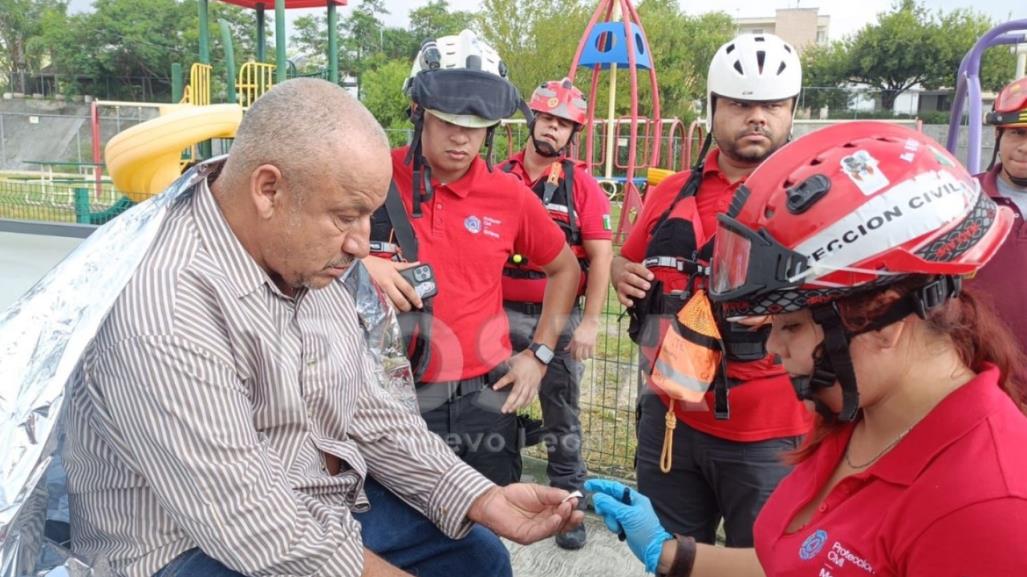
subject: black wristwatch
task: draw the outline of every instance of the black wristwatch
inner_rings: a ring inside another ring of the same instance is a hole
[[[528,348],[539,362],[546,366],[548,366],[554,357],[554,351],[544,344],[540,343],[533,343]]]

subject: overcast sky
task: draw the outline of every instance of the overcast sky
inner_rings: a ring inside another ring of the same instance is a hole
[[[821,13],[831,16],[829,34],[831,39],[837,39],[854,32],[875,19],[877,14],[888,10],[893,4],[892,0],[706,0],[678,0],[689,14],[697,14],[713,10],[724,11],[736,17],[751,17],[772,16],[777,8],[819,7]],[[1027,0],[925,0],[924,4],[931,9],[940,9],[947,12],[957,8],[970,8],[988,15],[997,23],[1011,19],[1027,19]],[[410,9],[427,4],[429,0],[385,0],[384,4],[390,13],[385,19],[388,26],[406,26]],[[480,0],[448,0],[453,9],[476,10],[480,5]],[[290,10],[287,17],[290,23],[299,15],[311,13],[323,15],[324,9]],[[71,0],[72,11],[87,10],[91,5],[93,0]],[[340,16],[344,17],[349,8],[340,9]],[[350,0],[351,5],[356,5],[360,0]]]

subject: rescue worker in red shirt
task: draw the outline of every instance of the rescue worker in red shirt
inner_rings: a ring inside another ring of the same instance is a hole
[[[970,285],[991,296],[991,303],[1014,332],[1023,351],[1027,353],[1027,300],[1024,296],[1024,280],[1023,271],[1027,271],[1027,229],[1024,225],[1024,218],[1027,214],[1027,78],[1022,78],[1006,86],[996,98],[993,111],[987,115],[986,122],[996,127],[995,152],[989,170],[976,176],[984,189],[999,205],[1008,207],[1017,215],[1013,230],[993,260],[970,281]]]
[[[674,401],[650,378],[669,321],[693,291],[701,287],[716,226],[716,215],[726,211],[734,193],[761,162],[788,140],[801,79],[800,62],[793,48],[775,35],[742,35],[721,46],[710,64],[708,79],[708,127],[717,147],[691,170],[672,176],[647,194],[645,205],[633,229],[613,263],[612,280],[620,300],[632,315],[631,333],[640,346],[641,367],[648,384],[639,396],[637,471],[639,489],[651,498],[663,524],[673,531],[712,544],[722,519],[728,546],[752,546],[752,525],[767,496],[790,469],[780,459],[780,453],[795,449],[813,421],[808,409],[794,398],[785,369],[765,350],[766,329],[751,328],[741,323],[719,323],[727,350],[726,371],[719,372],[717,394],[707,394],[704,404]]]
[[[587,104],[581,91],[566,78],[543,83],[535,90],[528,104],[535,116],[529,126],[530,137],[523,151],[513,155],[500,167],[532,188],[563,232],[583,271],[576,296],[584,298],[584,310],[576,301],[555,349],[556,357],[547,370],[539,391],[544,427],[543,439],[547,448],[547,475],[552,486],[571,491],[580,490],[587,474],[581,451],[581,432],[579,400],[583,361],[593,356],[602,312],[606,301],[612,251],[609,201],[583,163],[568,158],[569,148],[587,119]],[[546,284],[544,271],[527,260],[516,254],[504,270],[503,287],[504,307],[509,318],[512,344],[515,350],[522,350],[529,346],[539,321]],[[580,549],[585,545],[586,532],[583,524],[571,531],[556,535],[556,544],[565,549]]]
[[[530,118],[530,113],[507,77],[507,68],[493,49],[467,30],[423,44],[403,90],[412,100],[413,144],[393,151],[393,185],[382,208],[372,217],[371,256],[365,259],[368,270],[401,312],[400,321],[411,342],[410,353],[421,413],[429,429],[443,437],[461,458],[497,484],[504,485],[520,480],[522,436],[516,412],[533,401],[574,300],[580,274],[578,263],[558,228],[534,194],[515,177],[491,168],[491,149],[495,126],[519,108]],[[524,255],[544,272],[547,282],[541,317],[530,346],[512,357],[507,320],[502,307],[501,285],[503,266],[514,253]],[[484,142],[488,151],[485,160],[478,156]]]
[[[844,123],[809,134],[779,151],[751,175],[719,222],[709,293],[732,315],[773,315],[768,349],[779,356],[793,378],[798,397],[814,402],[819,413],[815,430],[793,458],[799,464],[771,495],[755,525],[755,549],[724,549],[669,535],[642,494],[628,490],[630,506],[622,502],[624,486],[608,481],[589,481],[596,509],[612,529],[624,529],[629,545],[650,571],[666,577],[753,576],[912,577],[930,575],[1027,575],[1027,560],[1022,547],[1027,511],[1027,419],[1024,414],[1027,389],[1012,371],[1024,359],[1005,326],[961,281],[985,265],[1000,247],[1014,222],[1010,208],[998,206],[942,146],[920,133],[891,123]]]

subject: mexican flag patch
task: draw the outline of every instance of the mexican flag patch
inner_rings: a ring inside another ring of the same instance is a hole
[[[603,226],[605,231],[611,231],[612,229],[611,218],[609,214],[604,214],[603,217]]]

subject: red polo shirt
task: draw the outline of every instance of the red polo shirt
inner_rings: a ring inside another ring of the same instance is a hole
[[[582,241],[612,239],[612,228],[610,218],[610,202],[590,173],[583,162],[575,162],[573,178],[573,196],[576,222],[581,232]],[[509,276],[503,276],[503,295],[505,300],[521,302],[542,303],[546,279],[513,278]],[[509,173],[517,177],[531,189],[550,176],[551,167],[547,168],[538,179],[532,181],[526,171],[524,164],[524,150],[508,158],[504,166],[511,165]],[[584,288],[588,276],[582,273],[579,289],[579,295]],[[553,162],[561,162],[565,159],[561,158]]]
[[[563,233],[551,219],[536,196],[516,178],[497,170],[489,172],[484,161],[476,156],[467,174],[455,182],[443,184],[433,180],[433,197],[421,204],[422,217],[410,220],[418,240],[420,261],[431,264],[437,279],[438,292],[433,305],[434,314],[431,337],[431,361],[422,381],[433,382],[467,379],[486,373],[510,356],[509,328],[502,306],[501,279],[504,265],[513,253],[525,254],[533,263],[548,264],[559,254],[565,243]],[[404,147],[392,151],[393,178],[409,215],[412,211],[412,166],[403,162],[408,150]]]
[[[729,391],[730,419],[717,421],[713,412],[713,394],[708,392],[705,403],[693,404],[676,403],[676,414],[681,421],[698,430],[720,438],[742,442],[750,442],[806,434],[812,425],[812,416],[803,403],[798,400],[785,370],[769,355],[765,359],[753,362],[732,362],[728,364],[728,377],[745,382]],[[731,183],[721,173],[718,166],[719,150],[715,149],[708,155],[704,167],[701,184],[695,196],[677,202],[670,216],[691,221],[695,230],[697,247],[702,247],[716,231],[716,215],[726,211],[736,190],[744,181]],[[635,226],[620,251],[621,256],[633,262],[643,262],[652,237],[651,230],[675,198],[689,177],[689,170],[671,176],[646,195],[645,204]],[[682,290],[685,282],[684,277],[664,269],[656,269],[655,276],[670,290]],[[650,384],[650,390],[655,390],[666,406],[669,398]],[[654,358],[659,350],[645,350],[646,358]],[[667,330],[665,322],[661,328],[661,335]]]
[[[1012,329],[1020,344],[1022,351],[1027,354],[1027,268],[1027,228],[1024,224],[1024,217],[1015,203],[1009,199],[999,195],[996,182],[1002,165],[997,165],[993,170],[977,175],[983,189],[1000,205],[1008,206],[1016,214],[1012,230],[993,258],[971,279],[967,282],[967,286],[986,295],[1005,323]]]
[[[820,492],[842,458],[852,430],[851,426],[826,440],[817,451],[781,482],[760,513],[754,528],[755,549],[768,577],[967,576],[1027,576],[1027,555],[1022,551],[1027,534],[1027,420],[998,385],[999,369],[991,366],[943,400],[894,448],[863,473],[847,477],[832,489],[806,526],[790,534],[785,531],[791,519]]]

